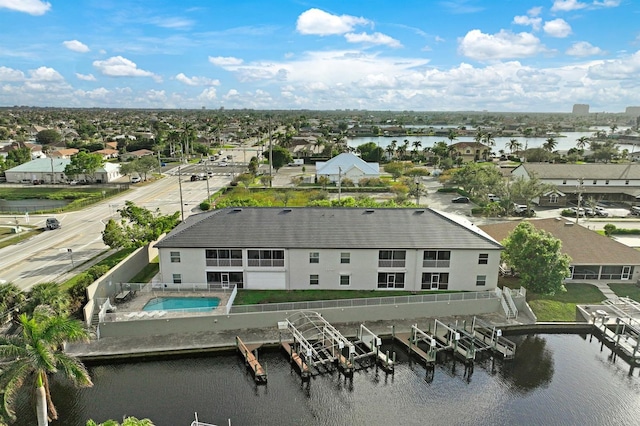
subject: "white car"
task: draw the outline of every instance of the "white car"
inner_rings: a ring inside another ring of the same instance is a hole
[[[221,162],[217,165],[221,167],[225,167],[229,164],[226,162]]]
[[[136,177],[131,177],[131,183],[139,183],[143,180],[138,176],[134,176]]]

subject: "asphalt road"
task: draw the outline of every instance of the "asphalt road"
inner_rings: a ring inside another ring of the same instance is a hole
[[[224,172],[206,181],[191,182],[188,176],[169,175],[155,182],[132,185],[130,190],[123,194],[106,200],[81,211],[51,215],[30,215],[29,225],[43,226],[47,217],[56,216],[62,224],[61,229],[44,232],[19,244],[0,249],[0,279],[13,283],[25,290],[38,283],[55,280],[75,267],[109,249],[102,241],[101,233],[108,218],[119,218],[117,210],[123,207],[127,200],[153,211],[159,210],[163,215],[179,211],[183,212],[185,218],[199,210],[199,203],[207,197],[207,181],[210,194],[228,184],[231,178]],[[0,223],[15,225],[14,216],[0,217]],[[25,224],[25,216],[17,216],[19,223]],[[180,202],[180,186],[182,186],[182,209]]]

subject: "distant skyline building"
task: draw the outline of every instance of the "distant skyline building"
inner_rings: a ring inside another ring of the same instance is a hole
[[[587,104],[574,104],[573,107],[572,113],[575,115],[588,115],[589,113],[589,105]]]
[[[640,106],[628,106],[630,107],[626,107],[625,114],[627,115],[636,116],[640,116]]]

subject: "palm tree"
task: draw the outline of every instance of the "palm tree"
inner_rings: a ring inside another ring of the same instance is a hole
[[[0,284],[0,323],[4,323],[9,321],[14,318],[14,314],[20,306],[24,303],[26,296],[22,290],[12,283]]]
[[[554,137],[549,137],[543,145],[543,149],[544,149],[549,152],[553,152],[556,146],[557,146],[557,142]]]
[[[70,301],[69,293],[61,288],[56,282],[46,282],[44,283],[39,283],[32,287],[28,294],[28,300],[25,307],[24,312],[32,314],[38,305],[47,305],[58,315],[65,315],[69,313]]]
[[[419,149],[421,148],[421,141],[417,140],[412,143],[413,149],[413,153],[414,157],[416,157]]]
[[[88,333],[79,321],[57,315],[46,306],[40,306],[31,318],[24,314],[20,315],[19,320],[21,331],[20,335],[0,336],[0,356],[8,361],[3,366],[3,373],[0,379],[0,385],[3,392],[3,405],[8,415],[15,420],[15,414],[13,407],[17,393],[25,382],[30,382],[35,388],[37,417],[39,426],[48,426],[49,417],[56,419],[57,413],[51,401],[49,382],[49,375],[60,371],[77,386],[93,386],[87,370],[77,358],[67,355],[62,349],[65,342],[88,340]]]
[[[582,136],[576,140],[576,147],[581,150],[585,148],[587,144],[588,139],[586,136]]]
[[[385,150],[387,153],[388,159],[391,161],[393,158],[395,153],[395,149],[394,148],[391,144],[387,146]]]
[[[511,139],[507,145],[508,148],[511,154],[512,154],[520,149],[522,145],[521,144],[517,139]]]
[[[490,147],[493,147],[495,144],[495,140],[491,132],[487,132],[483,135],[482,139],[485,144]]]
[[[448,133],[448,134],[447,138],[450,140],[450,144],[453,144],[453,141],[457,139],[457,133],[455,129],[450,129]]]

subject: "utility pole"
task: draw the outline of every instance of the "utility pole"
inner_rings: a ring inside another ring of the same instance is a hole
[[[211,198],[209,183],[209,173],[208,166],[206,166],[205,169],[205,175],[207,190],[207,202],[210,202],[210,196]]]
[[[418,179],[416,177],[415,185],[416,183],[416,203],[419,207],[420,203],[420,183]]]
[[[54,184],[55,182],[54,165],[54,161],[53,157],[50,157],[51,167],[51,174],[52,172],[51,183]]]
[[[178,167],[179,186],[180,198],[181,216],[181,220],[184,221],[184,206],[182,193],[181,178],[181,166]]]
[[[272,140],[271,119],[271,115],[269,115],[268,127],[269,133],[269,167],[270,185],[272,188],[273,184],[273,169],[272,165],[273,161],[272,148]]]
[[[341,199],[341,176],[342,170],[341,172],[341,167],[338,167],[339,172],[338,177],[338,201],[342,200]]]
[[[584,185],[583,187],[584,180],[585,179],[582,178],[578,179],[577,192],[577,204],[576,219],[575,223],[578,224],[579,220],[582,195],[582,194],[584,190]]]

